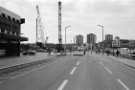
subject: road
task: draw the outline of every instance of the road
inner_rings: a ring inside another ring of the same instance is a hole
[[[109,56],[92,54],[88,54],[84,56],[61,56],[57,57],[54,61],[48,64],[46,64],[34,67],[22,72],[22,71],[19,72],[12,75],[9,75],[5,77],[1,77],[0,80],[0,90],[135,90],[135,84],[134,86],[135,80],[135,70],[116,60],[115,60]]]

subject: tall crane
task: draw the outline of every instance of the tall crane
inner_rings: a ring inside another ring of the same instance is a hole
[[[61,15],[62,17],[61,13],[61,9],[62,7],[61,6],[62,2],[60,0],[58,3],[58,38],[59,44],[62,44],[62,40],[61,27],[61,19],[62,21]]]
[[[40,6],[36,5],[37,16],[36,21],[36,43],[39,43],[44,44],[45,42],[44,33],[43,29],[44,29],[41,18],[40,14],[39,7]]]
[[[62,27],[61,29],[62,25],[62,15],[61,11],[62,7],[62,2],[60,0],[58,3],[58,42],[59,42],[57,46],[58,51],[59,53],[62,49],[63,51],[62,42],[62,31],[61,33]]]

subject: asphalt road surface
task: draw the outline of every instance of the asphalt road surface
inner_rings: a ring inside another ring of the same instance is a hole
[[[115,60],[109,56],[100,55],[92,54],[94,55],[88,54],[84,56],[61,56],[57,58],[51,63],[43,65],[37,66],[35,67],[22,72],[19,72],[15,74],[4,77],[0,77],[0,90],[135,90],[135,70],[116,60]]]

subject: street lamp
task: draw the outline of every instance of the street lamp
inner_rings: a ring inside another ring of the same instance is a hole
[[[70,25],[69,25],[65,27],[65,54],[66,52],[66,30],[70,27],[72,26]]]

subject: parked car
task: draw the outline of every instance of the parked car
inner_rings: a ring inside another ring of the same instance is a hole
[[[135,57],[135,52],[133,52],[131,53],[130,54],[131,57]]]
[[[23,55],[35,55],[36,53],[36,51],[34,50],[27,50],[23,52]]]

